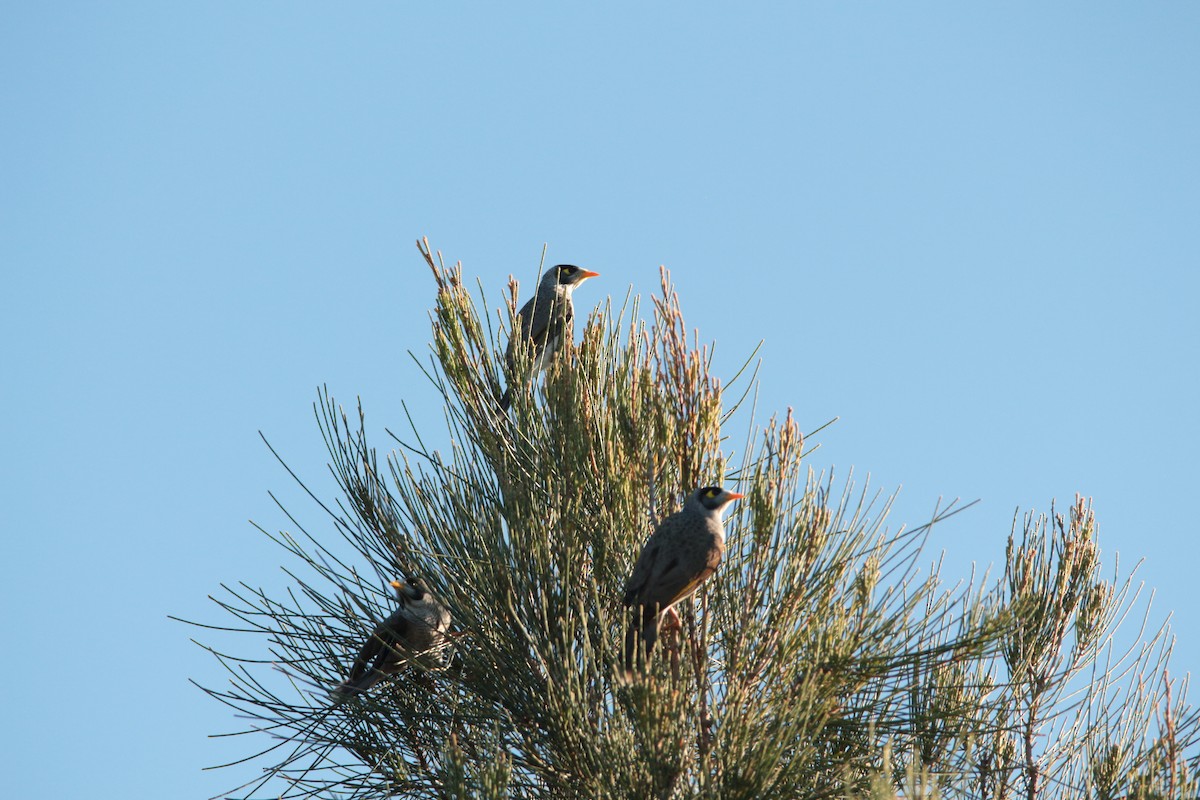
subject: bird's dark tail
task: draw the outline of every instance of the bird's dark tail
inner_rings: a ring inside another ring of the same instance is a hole
[[[353,680],[344,681],[328,693],[331,698],[336,704],[365,693],[385,677],[385,673],[378,670],[370,670],[365,674]]]
[[[511,403],[511,388],[506,388],[503,394],[499,397],[497,401],[501,411],[507,413]]]
[[[658,638],[659,616],[657,608],[650,606],[637,606],[636,610],[641,620],[635,620],[629,627],[626,634],[624,654],[626,672],[632,674],[635,670],[635,665],[640,670],[648,662]],[[639,637],[642,643],[639,648]]]

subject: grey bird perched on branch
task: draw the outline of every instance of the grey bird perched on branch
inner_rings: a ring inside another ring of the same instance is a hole
[[[534,295],[519,311],[514,329],[519,327],[521,338],[529,343],[534,361],[532,376],[536,376],[547,367],[552,357],[562,346],[564,332],[569,329],[573,316],[572,291],[584,281],[600,274],[569,264],[561,264],[544,273]],[[514,369],[516,338],[510,338],[506,352],[506,360],[509,384],[499,402],[501,409],[507,411],[511,403],[512,382],[515,378]]]
[[[698,489],[689,496],[681,510],[663,519],[644,545],[626,587],[623,602],[626,607],[637,605],[636,615],[627,632],[624,651],[626,671],[633,672],[639,634],[642,642],[639,665],[647,661],[657,640],[660,618],[667,612],[674,614],[673,606],[693,593],[715,570],[721,561],[725,547],[722,513],[728,503],[744,496],[715,486]]]
[[[351,669],[349,678],[329,693],[337,701],[365,692],[387,676],[398,672],[404,665],[421,656],[428,654],[440,659],[447,642],[446,633],[451,623],[450,612],[420,579],[409,579],[405,582],[392,581],[390,585],[396,590],[400,606],[377,626],[362,647]]]

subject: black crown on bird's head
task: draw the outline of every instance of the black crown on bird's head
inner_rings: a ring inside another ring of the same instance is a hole
[[[546,277],[551,279],[555,283],[562,286],[575,286],[592,277],[597,277],[599,273],[581,268],[571,264],[559,264],[546,273]]]
[[[719,486],[711,486],[698,489],[694,496],[701,506],[708,510],[717,510],[734,500],[741,499],[744,495],[727,491]]]
[[[403,601],[419,602],[423,600],[428,592],[428,589],[424,581],[419,578],[413,578],[411,577],[402,582],[399,580],[393,580],[390,584],[397,592],[398,597]]]

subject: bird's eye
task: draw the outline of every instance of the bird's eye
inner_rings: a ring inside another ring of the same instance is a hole
[[[710,487],[704,490],[704,494],[706,497],[711,498],[716,497],[720,492],[719,488],[714,487]]]

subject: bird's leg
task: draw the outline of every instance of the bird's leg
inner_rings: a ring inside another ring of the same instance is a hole
[[[667,609],[664,613],[664,623],[660,630],[678,631],[682,626],[681,619],[673,606]]]

